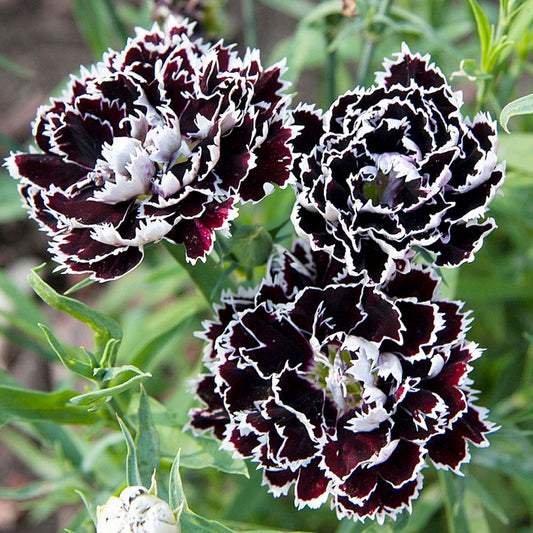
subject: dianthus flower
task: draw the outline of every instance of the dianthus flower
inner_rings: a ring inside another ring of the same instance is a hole
[[[440,69],[430,62],[429,56],[413,55],[405,45],[395,61],[385,60],[385,71],[377,74],[375,85],[368,89],[357,88],[340,96],[324,114],[308,105],[300,105],[293,113],[300,132],[295,141],[295,185],[298,195],[291,218],[300,236],[310,239],[313,248],[327,251],[346,263],[351,273],[366,272],[374,282],[382,282],[397,269],[408,268],[416,251],[422,249],[434,255],[436,266],[452,267],[473,259],[485,236],[495,226],[491,219],[481,220],[504,178],[504,166],[497,163],[497,124],[482,112],[471,121],[461,115],[462,97],[461,92],[453,92]]]
[[[293,485],[295,506],[317,508],[329,500],[339,518],[348,517],[355,519],[395,517],[401,510],[410,508],[422,485],[422,471],[428,457],[436,467],[458,472],[461,464],[469,460],[468,441],[486,447],[485,434],[495,429],[485,419],[485,410],[473,405],[475,396],[469,385],[470,363],[482,353],[475,344],[465,341],[468,318],[461,311],[461,303],[437,298],[437,281],[426,268],[414,267],[407,273],[397,272],[382,288],[367,283],[364,277],[350,276],[339,262],[322,252],[314,252],[298,243],[293,252],[279,251],[271,261],[266,278],[256,290],[224,295],[216,320],[207,322],[202,335],[207,342],[204,361],[209,372],[198,379],[195,392],[205,405],[190,412],[190,424],[195,432],[210,431],[223,442],[221,446],[257,463],[273,496],[286,495]]]
[[[144,244],[162,239],[185,245],[187,259],[192,263],[212,252],[216,230],[228,231],[229,221],[236,217],[236,202],[257,202],[273,190],[273,184],[284,186],[289,175],[291,153],[287,144],[292,132],[284,123],[288,97],[282,94],[287,85],[281,78],[284,68],[280,63],[263,70],[257,50],[248,51],[242,59],[230,45],[204,43],[192,37],[193,25],[170,18],[161,30],[157,24],[149,31],[138,29],[123,51],[109,51],[99,63],[72,79],[63,96],[40,108],[34,124],[34,136],[41,153],[13,154],[6,162],[11,175],[20,180],[19,188],[31,215],[50,236],[50,249],[55,259],[70,272],[90,273],[94,279],[107,280],[121,276],[140,263]]]

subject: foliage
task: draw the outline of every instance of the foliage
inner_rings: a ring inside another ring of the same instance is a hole
[[[243,207],[231,238],[221,239],[209,261],[192,268],[184,260],[182,248],[149,246],[144,264],[127,276],[103,287],[84,283],[64,295],[58,277],[41,266],[30,273],[28,283],[45,305],[4,272],[0,272],[0,332],[7,342],[64,371],[48,392],[26,389],[5,371],[0,371],[0,442],[34,473],[34,480],[22,487],[0,487],[0,497],[22,501],[36,524],[64,505],[75,504],[78,511],[67,528],[79,532],[94,531],[94,509],[127,485],[148,485],[155,469],[160,496],[178,510],[182,533],[304,531],[346,533],[447,531],[451,533],[528,532],[533,519],[533,217],[532,95],[522,95],[530,75],[529,59],[533,50],[533,0],[501,0],[498,5],[487,0],[359,0],[355,18],[341,16],[341,1],[281,0],[242,1],[247,18],[247,38],[262,46],[263,33],[258,21],[265,14],[291,23],[292,34],[280,39],[271,52],[271,61],[287,57],[288,74],[298,93],[313,94],[323,108],[356,82],[369,85],[384,56],[390,57],[405,40],[411,49],[428,53],[463,92],[472,117],[479,110],[499,116],[504,130],[513,116],[512,133],[500,135],[499,158],[507,160],[507,178],[502,195],[494,200],[491,213],[499,224],[473,262],[445,275],[450,296],[464,301],[475,317],[469,336],[487,350],[475,366],[476,387],[501,429],[490,437],[491,448],[475,451],[464,478],[431,469],[410,518],[405,512],[396,522],[387,520],[383,526],[340,521],[327,509],[295,511],[290,501],[268,497],[258,474],[207,437],[195,438],[185,428],[189,408],[194,405],[190,382],[199,371],[201,344],[192,337],[210,315],[209,303],[218,300],[222,290],[261,279],[271,247],[292,237],[288,219],[293,199],[290,190],[279,190],[259,205]],[[148,26],[151,12],[147,3],[135,9],[129,2],[72,0],[73,10],[88,47],[97,57],[110,46],[121,46],[134,25]],[[0,223],[5,224],[25,217],[18,204],[15,184],[0,172]],[[93,337],[91,346],[73,346],[61,337],[61,322],[88,325]],[[309,87],[308,73],[319,82]]]

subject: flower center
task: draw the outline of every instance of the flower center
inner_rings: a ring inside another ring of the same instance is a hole
[[[405,189],[407,181],[417,174],[411,161],[404,156],[397,154],[383,154],[376,163],[376,174],[365,181],[363,185],[363,191],[367,199],[371,200],[373,205],[385,205],[392,208],[398,205],[401,201],[401,192]]]
[[[366,198],[371,200],[374,205],[378,205],[381,203],[382,199],[385,194],[389,181],[389,175],[387,175],[380,170],[379,169],[375,178],[369,181],[365,181],[363,186],[363,190]]]
[[[362,400],[363,387],[360,381],[347,371],[352,367],[352,363],[353,357],[351,352],[334,345],[328,345],[326,348],[315,355],[315,362],[308,375],[315,385],[327,391],[340,410],[345,410],[358,406]]]

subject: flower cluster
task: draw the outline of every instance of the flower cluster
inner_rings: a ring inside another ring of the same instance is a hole
[[[384,62],[385,71],[376,75],[376,84],[369,89],[357,88],[339,97],[325,114],[308,105],[301,106],[293,113],[300,132],[294,141],[296,186],[298,197],[293,211],[292,220],[300,236],[310,239],[313,249],[326,251],[347,264],[352,273],[366,272],[373,282],[381,283],[396,270],[408,267],[418,248],[435,255],[435,265],[450,267],[472,260],[484,237],[495,226],[492,220],[479,221],[504,179],[503,165],[497,165],[497,145],[496,124],[482,113],[471,122],[461,115],[462,93],[452,91],[441,71],[429,61],[429,57],[411,53],[405,45],[396,60]]]
[[[484,435],[494,429],[485,419],[485,411],[473,405],[474,394],[469,385],[470,362],[481,355],[477,346],[464,340],[468,322],[460,303],[437,298],[437,281],[426,268],[413,267],[408,273],[397,272],[380,288],[368,283],[364,276],[352,276],[340,262],[323,252],[313,251],[305,244],[297,244],[292,254],[282,249],[272,258],[266,278],[256,290],[224,295],[215,321],[207,322],[203,335],[207,343],[204,361],[210,373],[201,377],[195,389],[205,406],[191,411],[191,427],[198,432],[211,431],[223,442],[222,446],[256,462],[263,471],[264,481],[275,496],[286,494],[293,485],[296,507],[317,507],[330,500],[339,517],[376,518],[380,521],[410,507],[422,484],[422,470],[428,457],[437,468],[457,470],[469,458],[467,441],[479,446],[488,445]]]
[[[284,123],[288,97],[282,94],[287,85],[282,79],[283,66],[279,64],[263,70],[257,50],[250,51],[241,59],[233,48],[220,42],[213,45],[192,37],[193,26],[169,17],[163,30],[157,24],[149,31],[138,29],[136,37],[129,40],[123,51],[109,51],[100,62],[73,79],[62,97],[41,108],[34,124],[34,135],[41,153],[13,154],[6,163],[10,173],[21,181],[19,188],[31,215],[49,235],[53,257],[70,272],[90,273],[97,280],[114,279],[133,269],[142,260],[144,244],[162,239],[185,245],[187,259],[192,262],[206,257],[213,248],[216,229],[227,232],[229,223],[236,215],[236,202],[257,202],[273,190],[273,183],[284,187],[289,176],[291,153],[288,144],[292,130]]]
[[[227,234],[239,202],[258,202],[276,186],[286,186],[291,174],[297,197],[291,218],[300,237],[291,252],[277,247],[259,287],[224,294],[215,319],[204,324],[206,373],[196,382],[196,393],[204,404],[190,412],[192,430],[213,433],[228,450],[257,463],[271,492],[278,497],[293,488],[296,507],[317,507],[329,501],[339,517],[384,519],[410,508],[422,485],[422,471],[427,463],[457,472],[469,458],[468,445],[487,446],[486,434],[494,430],[470,386],[471,363],[482,354],[477,345],[466,340],[469,319],[459,302],[442,299],[432,266],[456,266],[472,259],[495,222],[485,217],[488,206],[504,180],[504,167],[496,159],[496,124],[482,113],[470,121],[461,115],[461,94],[452,91],[440,69],[405,47],[395,60],[386,62],[373,87],[346,92],[324,113],[305,103],[289,114],[282,64],[263,69],[256,49],[240,58],[231,46],[205,43],[193,35],[193,25],[169,17],[163,29],[139,30],[122,51],[109,51],[99,63],[72,79],[64,95],[40,109],[33,130],[40,153],[13,154],[7,162],[31,215],[50,236],[52,255],[67,271],[89,273],[94,280],[110,280],[127,273],[142,261],[144,244],[163,239],[184,246],[188,261],[204,260],[213,248],[217,230]],[[172,511],[156,506],[152,513],[152,496],[135,487],[99,511],[100,532],[152,521],[157,531],[177,531]],[[164,8],[201,9],[204,2],[155,2]],[[421,266],[414,259],[421,249],[434,265]]]

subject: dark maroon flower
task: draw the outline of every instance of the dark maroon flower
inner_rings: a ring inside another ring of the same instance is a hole
[[[395,517],[402,509],[409,508],[422,486],[422,471],[429,456],[437,468],[457,469],[469,459],[467,440],[479,446],[488,445],[484,435],[494,429],[481,409],[474,406],[469,383],[470,362],[481,354],[477,346],[464,340],[468,321],[458,302],[437,299],[437,281],[426,268],[414,267],[407,273],[397,273],[382,287],[367,284],[365,278],[349,275],[340,263],[323,252],[312,252],[300,243],[292,253],[280,249],[271,261],[266,278],[256,290],[224,295],[215,321],[207,322],[202,335],[207,342],[204,361],[210,373],[200,377],[195,390],[205,406],[191,410],[191,427],[198,432],[211,431],[222,442],[222,446],[256,462],[263,471],[264,481],[275,496],[284,495],[294,486],[295,506],[317,508],[328,500],[340,518],[347,516],[355,519]]]
[[[397,269],[406,268],[419,247],[433,254],[437,266],[452,267],[473,259],[485,236],[495,225],[491,219],[481,220],[504,178],[504,165],[497,165],[497,140],[496,123],[480,112],[472,122],[461,115],[462,97],[461,92],[453,92],[441,71],[425,56],[412,54],[405,45],[396,60],[384,62],[385,72],[377,73],[375,85],[369,89],[357,88],[339,97],[325,114],[307,105],[299,106],[293,114],[300,131],[294,142],[296,189],[299,193],[292,217],[299,235],[310,239],[313,249],[327,251],[346,264],[352,273],[367,272],[374,282],[382,282]]]
[[[52,255],[70,272],[84,272],[99,280],[109,280],[124,274],[141,262],[143,245],[161,239],[185,245],[187,259],[193,263],[212,252],[216,230],[224,232],[237,213],[236,202],[257,202],[273,189],[273,183],[284,187],[289,174],[291,152],[287,144],[292,132],[284,123],[288,97],[282,94],[287,85],[281,78],[284,68],[281,64],[262,69],[257,50],[250,51],[241,59],[233,48],[219,42],[213,45],[192,37],[193,26],[169,18],[163,30],[157,24],[149,31],[138,29],[123,51],[108,51],[100,63],[82,70],[78,78],[73,78],[63,96],[40,109],[33,129],[40,153],[14,154],[6,161],[11,175],[20,180],[20,190],[31,215],[50,236]]]

